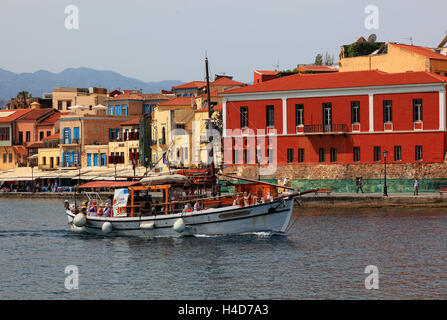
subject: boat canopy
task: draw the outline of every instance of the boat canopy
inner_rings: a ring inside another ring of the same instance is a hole
[[[141,184],[146,185],[152,185],[173,184],[183,184],[188,182],[188,177],[179,174],[175,174],[173,175],[167,175],[153,176],[142,178],[140,181]]]

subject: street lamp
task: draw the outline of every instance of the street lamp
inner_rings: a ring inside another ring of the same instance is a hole
[[[383,151],[384,159],[384,191],[383,195],[386,196],[388,196],[387,190],[386,175],[386,161],[388,152],[385,150]]]
[[[134,175],[134,179],[135,181],[136,171],[136,161],[134,157],[132,160],[132,164]]]
[[[31,161],[30,165],[32,173],[32,190],[33,194],[35,190],[34,187],[33,170],[34,166],[34,165]]]

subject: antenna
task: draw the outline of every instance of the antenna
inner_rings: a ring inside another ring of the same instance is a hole
[[[279,63],[279,58],[277,59],[277,63],[278,64],[274,65],[275,69],[275,71],[279,71],[280,66]]]
[[[409,36],[411,37],[405,38],[402,39],[409,40],[410,40],[412,47],[413,45],[413,37]]]

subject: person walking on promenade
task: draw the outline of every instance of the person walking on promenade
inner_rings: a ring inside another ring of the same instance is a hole
[[[413,183],[414,191],[414,195],[418,195],[418,191],[419,185],[418,180],[419,179],[415,178]]]
[[[364,192],[362,186],[362,177],[357,177],[356,179],[357,191],[356,189],[357,194],[359,191],[360,189],[363,194]]]

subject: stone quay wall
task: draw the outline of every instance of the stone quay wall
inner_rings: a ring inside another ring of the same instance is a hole
[[[356,177],[362,177],[364,192],[378,193],[383,192],[385,167],[383,163],[339,164],[278,165],[273,174],[260,176],[262,180],[282,184],[283,179],[287,177],[290,182],[290,186],[300,190],[304,190],[314,188],[332,188],[333,192],[342,192],[349,193],[358,191],[355,181]],[[386,173],[388,193],[404,193],[413,192],[413,181],[416,176],[419,182],[419,192],[439,192],[439,188],[447,188],[447,162],[442,163],[387,163],[386,168]],[[258,175],[260,166],[256,165],[235,165],[224,167],[223,173],[227,174],[254,179],[258,179]]]

